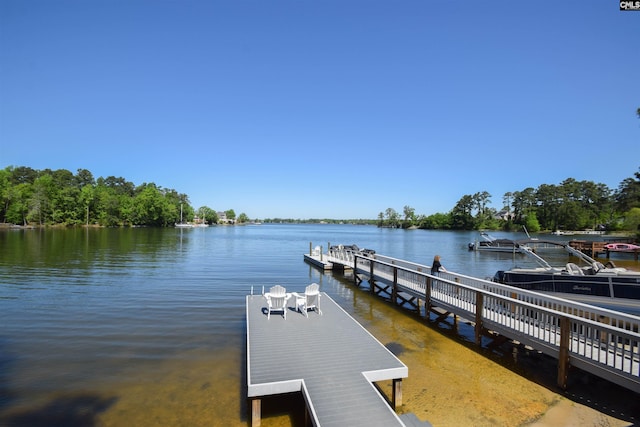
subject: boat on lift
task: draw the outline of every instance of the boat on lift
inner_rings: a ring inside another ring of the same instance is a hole
[[[518,242],[510,239],[496,238],[485,232],[481,232],[480,235],[484,240],[469,243],[468,248],[471,251],[495,252],[508,253],[521,253],[521,244]]]
[[[521,245],[522,252],[528,255],[538,263],[538,267],[529,268],[515,267],[509,270],[502,270],[497,272],[492,280],[503,284],[537,292],[546,292],[566,298],[640,315],[640,272],[617,267],[610,261],[604,264],[573,248],[568,244],[560,242],[547,241],[543,243],[561,246],[571,255],[578,258],[578,262],[584,262],[584,267],[572,262],[558,267],[552,266],[532,248],[525,245]]]

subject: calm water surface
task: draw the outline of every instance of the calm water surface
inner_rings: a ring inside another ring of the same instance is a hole
[[[379,253],[430,265],[434,255],[439,253],[446,269],[478,277],[492,277],[496,270],[528,263],[519,256],[468,252],[467,244],[477,238],[477,233],[382,229],[368,226],[334,225],[258,225],[185,229],[72,229],[0,230],[0,424],[21,426],[32,425],[246,425],[244,345],[245,334],[244,295],[280,283],[292,291],[300,291],[313,281],[365,325],[375,322],[376,310],[385,304],[356,291],[340,274],[324,274],[304,263],[302,254],[309,250],[309,245],[348,244],[374,249]],[[382,314],[392,322],[406,315],[389,309]],[[638,262],[617,260],[617,264],[638,269]],[[496,237],[524,238],[523,234],[495,233]]]

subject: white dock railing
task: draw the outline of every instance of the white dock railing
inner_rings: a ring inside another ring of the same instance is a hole
[[[376,254],[374,255],[342,250],[327,253],[328,261],[345,265],[353,269],[355,276],[365,275],[373,288],[378,281],[393,286],[392,296],[399,292],[425,301],[428,315],[431,306],[438,306],[454,314],[475,322],[476,342],[480,344],[483,330],[490,330],[530,346],[558,359],[558,384],[565,388],[569,364],[584,370],[639,393],[640,389],[640,317],[500,284],[451,272],[441,272],[436,276],[429,273],[431,267]]]

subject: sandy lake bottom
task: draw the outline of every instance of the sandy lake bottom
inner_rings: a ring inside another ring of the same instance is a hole
[[[580,372],[571,372],[569,390],[563,391],[554,386],[556,362],[545,356],[519,348],[515,354],[513,346],[501,347],[499,351],[477,350],[458,334],[447,331],[451,326],[430,327],[418,318],[410,315],[393,315],[391,325],[385,312],[395,308],[377,303],[366,321],[359,319],[364,326],[393,351],[409,368],[409,377],[403,381],[403,405],[397,412],[412,412],[435,427],[486,426],[568,427],[603,426],[631,426],[640,424],[640,410],[637,404],[638,396],[612,384]],[[233,354],[215,354],[211,361],[211,355],[194,353],[188,366],[173,366],[166,364],[154,367],[154,383],[149,383],[147,375],[118,384],[118,400],[98,416],[97,425],[106,426],[142,425],[167,426],[211,426],[238,426],[247,426],[247,405],[244,396],[244,370],[244,353]],[[263,399],[262,425],[266,427],[304,426],[303,398],[298,394]],[[381,383],[380,387],[389,397],[391,384]],[[459,330],[470,327],[460,321]]]

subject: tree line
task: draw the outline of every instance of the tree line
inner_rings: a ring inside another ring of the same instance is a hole
[[[85,169],[78,169],[76,174],[64,169],[54,170],[36,170],[25,166],[15,167],[10,166],[0,170],[0,222],[25,225],[56,225],[145,226],[172,226],[181,220],[187,222],[197,221],[209,224],[219,223],[220,219],[217,211],[206,206],[195,209],[190,205],[188,196],[173,189],[163,188],[154,183],[144,183],[137,186],[123,178],[111,176],[94,179],[93,174]],[[502,197],[502,208],[498,210],[490,206],[492,196],[486,191],[464,195],[449,212],[418,216],[413,208],[405,206],[401,215],[391,207],[379,214],[377,220],[309,220],[309,222],[349,222],[362,224],[373,223],[384,227],[463,230],[484,229],[517,230],[524,226],[531,232],[541,231],[598,229],[640,231],[640,169],[634,176],[624,179],[614,191],[603,184],[569,178],[558,184],[543,184],[538,187],[505,193]],[[243,212],[238,217],[232,209],[224,211],[225,220],[237,223],[249,222],[249,218]],[[292,220],[274,219],[264,222],[289,222]]]
[[[484,229],[501,229],[508,230],[521,229],[523,225],[531,232],[541,231],[598,229],[611,231],[626,230],[640,233],[640,169],[633,176],[623,180],[615,191],[603,184],[590,181],[578,181],[572,178],[568,178],[559,184],[543,184],[535,189],[530,187],[523,190],[505,193],[502,198],[502,209],[498,210],[489,206],[492,195],[485,191],[463,196],[448,213],[438,213],[427,216],[415,214],[415,209],[405,205],[402,215],[392,208],[378,214],[378,226],[386,227],[465,230]]]
[[[23,225],[77,225],[81,224],[107,226],[156,226],[161,227],[172,226],[179,221],[190,222],[197,218],[200,223],[215,224],[219,221],[218,212],[206,206],[199,207],[197,211],[190,205],[188,196],[173,189],[164,188],[154,183],[144,183],[137,186],[124,178],[112,176],[95,178],[88,169],[78,169],[76,174],[64,169],[52,170],[48,169],[38,170],[23,166],[17,167],[10,166],[0,170],[0,222]],[[227,220],[241,222],[249,220],[244,213],[236,218],[235,212],[231,209],[224,212]]]

